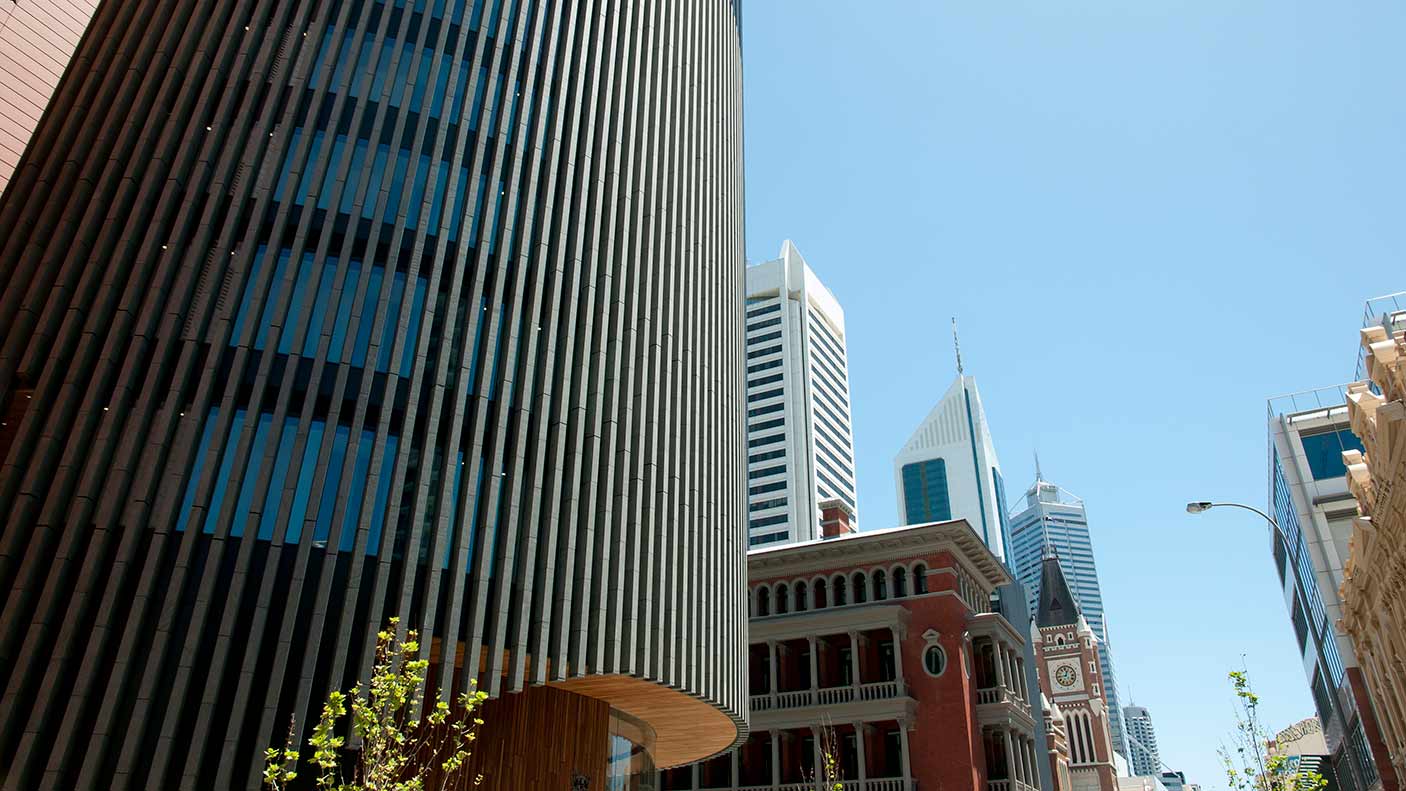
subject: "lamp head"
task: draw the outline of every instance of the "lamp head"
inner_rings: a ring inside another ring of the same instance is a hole
[[[1186,506],[1186,511],[1191,514],[1198,514],[1210,509],[1214,505],[1210,502],[1189,502]]]

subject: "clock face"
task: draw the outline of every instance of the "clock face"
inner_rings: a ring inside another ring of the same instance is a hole
[[[1061,686],[1066,688],[1075,686],[1078,680],[1076,670],[1071,666],[1065,665],[1057,668],[1054,676],[1057,683]]]

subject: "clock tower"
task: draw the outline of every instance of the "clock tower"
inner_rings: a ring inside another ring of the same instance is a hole
[[[1035,642],[1042,692],[1063,717],[1069,746],[1069,776],[1072,787],[1061,791],[1114,791],[1118,788],[1097,637],[1083,617],[1066,581],[1058,556],[1048,552],[1043,560]],[[1058,767],[1053,767],[1058,778]]]

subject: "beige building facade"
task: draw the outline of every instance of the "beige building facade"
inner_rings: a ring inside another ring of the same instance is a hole
[[[1393,773],[1398,781],[1406,780],[1406,310],[1362,330],[1363,370],[1368,379],[1348,387],[1348,404],[1352,430],[1361,440],[1365,450],[1344,452],[1350,489],[1358,501],[1360,516],[1355,520],[1342,590],[1343,624],[1352,637],[1391,766],[1378,767],[1384,777]]]

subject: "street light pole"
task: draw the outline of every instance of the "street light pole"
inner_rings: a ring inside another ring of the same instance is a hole
[[[1255,507],[1240,503],[1230,502],[1212,502],[1201,501],[1197,502],[1189,502],[1186,507],[1187,512],[1191,514],[1199,514],[1216,507],[1233,507],[1251,511],[1266,520],[1276,531],[1280,530],[1277,521],[1267,513]]]

